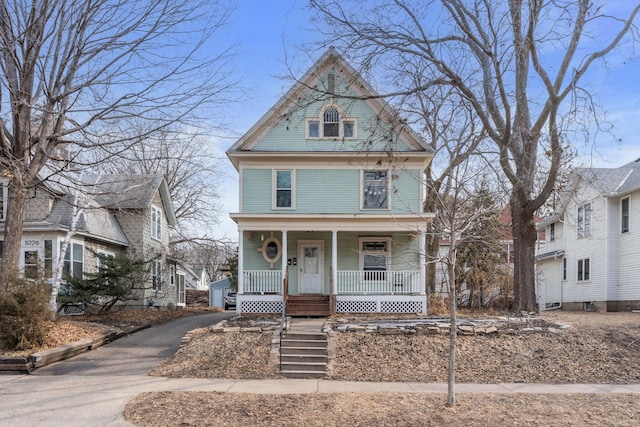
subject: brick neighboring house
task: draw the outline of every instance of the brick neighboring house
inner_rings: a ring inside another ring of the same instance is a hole
[[[90,250],[106,254],[120,253],[149,261],[150,270],[144,288],[128,306],[160,306],[175,305],[179,296],[171,278],[167,262],[168,230],[177,223],[167,182],[161,175],[124,176],[120,175],[82,175],[77,178],[82,189],[81,198],[84,211],[78,218],[76,231],[72,235],[64,263],[63,271],[77,278],[86,272],[95,272],[98,267],[98,260]],[[22,245],[19,268],[22,275],[29,277],[42,272],[50,281],[56,268],[61,245],[72,223],[74,190],[60,183],[46,183],[34,189],[26,203],[23,225]],[[2,183],[2,215],[0,222],[4,221],[7,202],[6,179]],[[4,227],[0,227],[0,257],[4,238]]]

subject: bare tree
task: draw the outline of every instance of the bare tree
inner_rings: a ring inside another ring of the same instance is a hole
[[[217,204],[218,199],[219,169],[220,163],[208,146],[207,138],[181,126],[172,126],[154,131],[144,128],[145,124],[141,123],[134,130],[133,135],[143,135],[143,139],[132,145],[126,144],[127,148],[110,146],[98,153],[95,162],[99,164],[99,168],[109,174],[142,175],[154,174],[164,176],[167,182],[173,203],[178,224],[170,237],[172,243],[194,240],[210,241],[206,235],[206,231],[218,223],[219,208]]]
[[[0,276],[1,282],[18,270],[24,207],[28,192],[48,177],[75,164],[74,169],[83,166],[80,153],[100,146],[140,140],[120,132],[131,119],[153,123],[145,129],[157,130],[177,122],[188,122],[197,110],[219,99],[234,84],[229,77],[229,50],[204,51],[203,47],[227,20],[231,9],[224,0],[97,0],[66,0],[29,2],[22,0],[0,2],[0,170],[7,181],[8,203],[6,209],[4,247]],[[52,169],[41,174],[47,164]],[[52,158],[62,161],[52,165]]]
[[[488,248],[493,238],[492,234],[495,230],[478,226],[496,215],[500,208],[499,198],[486,198],[479,200],[478,196],[484,191],[481,186],[485,178],[482,173],[478,162],[466,161],[450,172],[447,177],[450,187],[445,199],[439,200],[440,212],[440,220],[434,224],[439,235],[448,242],[447,252],[438,260],[446,266],[449,297],[450,325],[450,335],[448,377],[448,389],[447,406],[455,406],[455,372],[457,329],[457,305],[458,297],[457,292],[458,272],[460,268],[459,252],[460,248],[471,243],[478,244],[487,244]]]
[[[341,47],[365,67],[395,68],[400,64],[420,64],[427,86],[413,86],[410,92],[420,92],[434,85],[449,87],[470,103],[499,154],[501,170],[511,184],[511,203],[513,217],[515,301],[516,310],[535,311],[534,259],[536,236],[534,214],[545,202],[553,190],[566,144],[562,137],[574,123],[561,117],[565,112],[583,108],[578,101],[589,99],[587,91],[578,85],[591,67],[610,53],[630,35],[637,40],[637,28],[632,26],[640,8],[636,1],[624,5],[626,14],[613,16],[590,0],[542,1],[463,0],[415,1],[410,0],[378,1],[311,0],[311,4],[329,23],[331,44]],[[550,159],[548,172],[538,189],[534,186],[540,153],[547,153]]]

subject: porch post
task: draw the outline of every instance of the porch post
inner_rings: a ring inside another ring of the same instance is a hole
[[[337,293],[337,288],[338,282],[337,284],[338,261],[337,234],[338,230],[332,230],[332,279],[334,286],[334,292]]]
[[[424,230],[420,230],[420,238],[418,239],[418,243],[420,246],[419,250],[420,258],[420,285],[422,288],[420,292],[422,296],[427,294],[426,285],[427,287],[426,280],[427,276],[426,272],[427,264],[427,259],[425,251],[426,250],[425,246],[427,242],[426,237],[426,233]],[[425,298],[425,304],[423,312],[425,315],[427,312],[427,308],[428,298]]]
[[[242,295],[244,290],[243,275],[244,277],[243,271],[244,273],[243,262],[243,241],[244,231],[242,228],[238,228],[239,233],[238,246],[238,275],[237,279],[238,289],[238,294]]]
[[[285,290],[284,284],[284,280],[285,282],[287,275],[288,253],[287,230],[282,230],[282,252],[281,262],[282,264],[281,273],[282,275],[281,280],[283,295]],[[283,296],[286,298],[286,295]]]

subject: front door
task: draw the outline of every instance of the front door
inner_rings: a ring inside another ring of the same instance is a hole
[[[302,243],[300,246],[300,257],[301,261],[300,266],[300,292],[306,294],[321,294],[322,292],[323,263],[322,244],[320,243]]]

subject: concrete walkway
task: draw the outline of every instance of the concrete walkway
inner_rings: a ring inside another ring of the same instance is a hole
[[[80,376],[76,375],[48,376],[17,375],[13,376],[0,376],[0,426],[131,426],[124,420],[123,413],[126,404],[135,396],[144,392],[179,391],[193,391],[268,394],[297,394],[359,392],[447,393],[447,385],[440,383],[422,383],[400,382],[393,383],[336,381],[309,379],[279,379],[257,380],[217,379],[173,379],[141,375],[125,376]],[[628,385],[584,384],[538,384],[503,383],[499,384],[456,384],[456,393],[533,393],[538,394],[561,393],[594,393],[598,394],[617,393],[640,393],[640,384]]]

